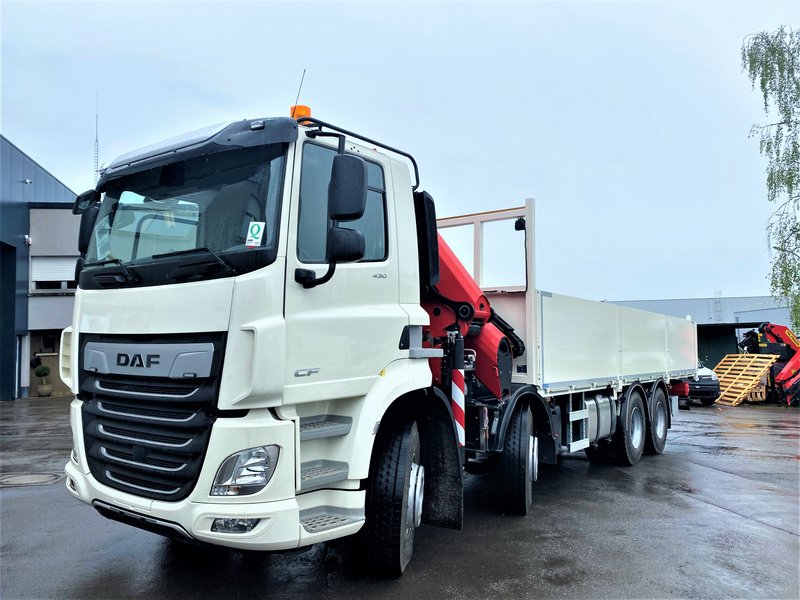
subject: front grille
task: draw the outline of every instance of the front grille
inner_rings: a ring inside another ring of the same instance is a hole
[[[184,499],[191,493],[197,482],[216,416],[216,403],[221,373],[224,335],[205,334],[201,341],[214,343],[214,362],[208,377],[180,379],[100,373],[85,370],[81,361],[79,398],[83,401],[82,411],[83,431],[89,469],[98,481],[112,488],[141,497],[171,502]],[[119,344],[122,352],[126,342],[137,344],[152,343],[162,348],[171,343],[185,343],[189,341],[172,336],[150,337],[138,336],[125,339],[120,336],[101,336],[83,335],[81,339],[82,348],[89,342]]]
[[[116,481],[138,489],[143,490],[170,495],[179,491],[180,487],[155,481],[149,478],[145,479],[124,474],[118,471],[106,470],[106,476],[113,481]]]
[[[144,384],[123,383],[111,380],[102,379],[98,379],[96,384],[98,389],[102,391],[123,392],[134,394],[138,394],[185,397],[190,395],[196,392],[198,388],[194,386],[171,385],[167,386],[162,385]]]
[[[171,406],[149,406],[140,401],[135,404],[94,399],[83,404],[84,433],[90,470],[97,479],[108,486],[140,496],[161,500],[176,501],[188,496],[196,483],[208,443],[214,418],[209,414],[210,406],[188,411],[185,405]]]
[[[111,414],[125,414],[153,418],[157,420],[184,421],[191,419],[197,413],[190,410],[185,410],[177,409],[167,410],[159,408],[150,408],[133,405],[122,405],[113,403],[106,401],[98,402],[98,407],[103,412]]]
[[[109,458],[125,464],[144,465],[159,470],[174,471],[178,471],[185,468],[191,458],[188,454],[182,462],[175,460],[163,460],[149,456],[144,458],[143,461],[136,461],[133,453],[122,450],[118,450],[112,447],[103,447],[100,453]]]
[[[138,431],[110,426],[105,426],[101,424],[99,427],[99,431],[110,436],[128,440],[144,442],[151,442],[155,445],[174,447],[183,447],[189,444],[193,438],[189,437],[179,437],[163,435],[147,432]]]

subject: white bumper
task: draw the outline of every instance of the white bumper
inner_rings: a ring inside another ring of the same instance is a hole
[[[310,534],[304,530],[300,522],[300,511],[327,505],[364,508],[364,491],[324,490],[296,496],[295,422],[277,420],[267,411],[251,411],[246,417],[217,420],[213,427],[203,466],[194,490],[186,499],[174,503],[142,498],[111,488],[97,481],[90,473],[83,442],[80,401],[73,400],[70,413],[76,459],[72,459],[65,467],[67,489],[73,496],[89,504],[99,502],[120,509],[124,514],[137,516],[145,523],[184,532],[196,540],[233,548],[257,550],[286,550],[354,533],[361,527],[360,523],[347,529]],[[282,450],[273,477],[264,489],[253,495],[238,497],[213,497],[209,495],[214,475],[224,459],[240,450],[266,444],[278,444]],[[220,518],[258,518],[261,522],[249,533],[223,533],[211,531],[214,520]]]

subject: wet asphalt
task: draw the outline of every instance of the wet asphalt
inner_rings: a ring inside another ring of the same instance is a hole
[[[0,597],[5,598],[348,598],[757,598],[800,598],[800,410],[774,406],[696,407],[679,413],[662,457],[646,457],[634,468],[591,465],[579,454],[541,473],[535,490],[535,513],[523,518],[499,514],[491,475],[466,476],[465,530],[458,532],[424,526],[417,532],[414,557],[403,578],[388,581],[369,577],[350,564],[340,543],[318,545],[288,553],[264,554],[190,547],[106,519],[65,492],[63,479],[42,485],[0,486]],[[14,482],[12,475],[60,476],[71,447],[66,399],[25,399],[0,404],[0,483]]]

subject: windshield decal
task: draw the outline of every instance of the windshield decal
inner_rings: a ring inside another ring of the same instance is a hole
[[[265,228],[266,222],[258,221],[251,221],[248,227],[248,233],[245,244],[249,248],[258,247],[260,246]]]
[[[111,251],[110,236],[110,231],[109,216],[106,216],[99,221],[96,227],[96,234],[95,238],[96,242],[96,249],[98,260],[103,260],[109,257]]]

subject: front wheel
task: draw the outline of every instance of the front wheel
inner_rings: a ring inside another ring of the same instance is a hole
[[[403,573],[412,556],[415,530],[420,525],[424,493],[424,468],[420,461],[420,440],[417,423],[412,421],[396,424],[392,429],[381,433],[377,439],[369,483],[367,487],[366,510],[366,522],[364,526],[365,559],[377,574],[389,577],[397,577]]]
[[[532,486],[538,475],[538,441],[533,431],[533,420],[530,408],[524,405],[518,405],[510,421],[507,433],[503,452],[499,462],[499,494],[502,507],[507,513],[519,515],[527,515],[531,508],[533,500]]]

